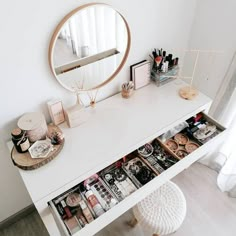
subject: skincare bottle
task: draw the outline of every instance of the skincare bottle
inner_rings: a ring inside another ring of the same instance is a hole
[[[99,216],[103,214],[104,212],[105,214],[105,212],[102,207],[97,198],[94,194],[92,190],[89,189],[85,194],[85,196],[88,201],[90,205],[94,211],[97,217],[98,216]]]
[[[92,222],[94,219],[92,215],[85,202],[83,201],[85,200],[81,200],[79,204],[84,216],[85,216],[86,219],[88,223]]]
[[[27,151],[30,146],[30,144],[28,138],[26,136],[26,132],[20,129],[21,128],[16,128],[14,129],[13,129],[11,133],[12,137],[12,141],[16,149],[19,153],[22,153],[27,152]]]
[[[66,214],[67,218],[71,218],[72,216],[72,214],[69,208],[63,199],[61,202],[61,204]]]

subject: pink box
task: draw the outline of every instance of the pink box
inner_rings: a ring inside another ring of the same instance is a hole
[[[53,123],[56,125],[63,123],[65,120],[64,110],[63,108],[62,101],[58,100],[52,100],[47,103],[48,105],[49,113],[51,117]]]

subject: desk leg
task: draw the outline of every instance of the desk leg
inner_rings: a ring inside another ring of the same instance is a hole
[[[138,222],[136,218],[134,218],[129,221],[126,223],[131,227],[135,227]]]

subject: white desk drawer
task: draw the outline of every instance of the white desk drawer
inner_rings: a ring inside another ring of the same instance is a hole
[[[225,128],[216,121],[207,115],[203,113],[204,118],[212,124],[216,125],[217,129],[221,131],[217,136],[211,139],[206,143],[184,158],[179,161],[146,184],[134,192],[116,205],[99,217],[92,222],[86,225],[86,226],[72,235],[79,236],[86,236],[93,235],[125,212],[151,193],[156,189],[169,180],[187,168],[193,163],[210,151],[218,146],[218,145],[222,140],[225,133]],[[54,217],[57,224],[60,229],[62,235],[70,235],[70,234],[65,225],[52,201],[50,201],[49,204]]]

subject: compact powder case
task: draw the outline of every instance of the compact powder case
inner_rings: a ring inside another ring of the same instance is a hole
[[[74,193],[70,193],[67,197],[66,200],[66,204],[71,207],[73,207],[78,206],[80,202],[82,199],[80,194],[75,192]]]
[[[185,146],[185,148],[188,153],[190,153],[197,149],[199,146],[197,143],[192,142],[188,142]]]
[[[175,141],[171,139],[167,140],[165,144],[167,144],[165,145],[169,147],[168,148],[174,152],[178,149],[178,143]]]
[[[178,149],[176,152],[176,154],[178,157],[182,159],[183,158],[188,155],[188,152],[187,151],[182,149]]]
[[[174,136],[174,140],[180,145],[186,145],[186,144],[189,140],[189,138],[185,135],[181,133],[179,133]]]

